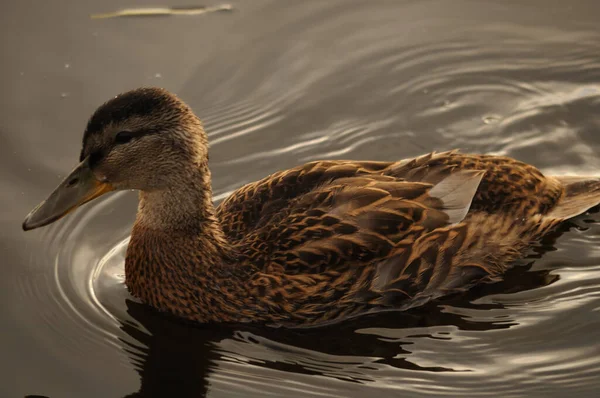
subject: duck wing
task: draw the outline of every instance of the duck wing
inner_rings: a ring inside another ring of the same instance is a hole
[[[384,175],[365,175],[339,178],[318,187],[288,202],[287,206],[264,220],[258,222],[255,230],[240,241],[240,248],[247,260],[267,273],[293,275],[320,274],[332,271],[337,273],[371,264],[388,256],[402,241],[411,242],[424,233],[446,226],[459,223],[465,218],[483,175],[482,171],[461,170],[451,173],[436,184],[407,181]],[[348,273],[358,276],[354,271]]]
[[[587,176],[557,176],[549,178],[556,179],[564,189],[563,193],[553,208],[549,212],[546,216],[549,218],[562,219],[566,219],[574,217],[581,214],[600,203],[600,178],[595,178]]]
[[[226,235],[231,242],[235,243],[261,226],[267,224],[271,218],[288,208],[291,202],[320,186],[338,179],[366,175],[373,175],[380,174],[393,162],[362,162],[335,160],[333,161],[318,161],[312,162],[286,170],[277,172],[261,180],[247,184],[234,192],[217,207],[217,216]]]
[[[478,190],[473,200],[471,211],[480,211],[490,214],[509,214],[514,217],[530,217],[540,213],[550,219],[565,220],[581,214],[600,203],[600,178],[592,176],[546,176],[534,166],[505,156],[462,154],[455,150],[441,153],[431,153],[416,158],[399,161],[386,169],[383,173],[412,181],[437,182],[453,169],[466,170],[481,170],[485,172]],[[434,174],[431,170],[438,170]]]
[[[240,262],[255,269],[247,284],[251,297],[257,298],[264,307],[285,317],[295,317],[305,322],[330,321],[384,308],[404,309],[456,291],[462,291],[479,282],[497,280],[515,260],[525,253],[530,244],[565,219],[575,216],[600,203],[600,179],[584,177],[546,177],[535,167],[506,157],[486,155],[465,155],[452,151],[393,162],[368,162],[336,161],[314,162],[275,174],[238,190],[217,209],[225,230],[240,254]]]

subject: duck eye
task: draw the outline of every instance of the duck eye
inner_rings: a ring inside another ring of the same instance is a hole
[[[124,144],[129,142],[133,139],[134,135],[133,136],[132,132],[126,131],[122,131],[118,133],[117,133],[115,137],[115,143],[118,144]]]

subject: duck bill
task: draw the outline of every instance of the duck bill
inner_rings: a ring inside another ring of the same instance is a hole
[[[49,197],[30,212],[23,223],[23,230],[27,231],[47,225],[61,218],[78,207],[114,189],[110,184],[97,180],[94,175],[90,167],[88,157],[84,161],[79,164],[49,196]]]

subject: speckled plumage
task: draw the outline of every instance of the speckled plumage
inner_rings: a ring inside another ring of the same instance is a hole
[[[84,136],[80,168],[97,180],[90,187],[102,186],[92,198],[111,189],[139,189],[140,202],[126,257],[126,285],[132,294],[157,309],[197,322],[257,322],[289,326],[314,326],[376,311],[409,308],[480,283],[497,280],[535,241],[559,223],[600,203],[600,180],[593,178],[544,176],[536,167],[505,157],[444,152],[394,162],[358,161],[317,161],[279,172],[239,188],[217,207],[213,206],[206,134],[190,107],[163,89],[147,88],[126,93],[102,105],[91,118]],[[40,227],[62,216],[62,209],[56,201],[75,191],[66,183],[23,223],[26,229]],[[120,131],[127,131],[128,139],[117,139]]]
[[[128,285],[132,293],[155,307],[198,322],[235,322],[254,321],[293,326],[317,325],[385,309],[405,309],[453,292],[462,291],[477,283],[497,280],[532,242],[564,219],[544,217],[566,197],[565,187],[558,178],[545,177],[534,167],[505,157],[469,155],[448,152],[395,162],[320,161],[286,170],[240,188],[216,208],[216,224],[224,233],[225,264],[216,256],[205,257],[204,232],[165,237],[134,227],[128,255]],[[481,179],[466,218],[450,225],[442,204],[428,196],[432,188],[451,175],[471,170],[481,171]],[[594,192],[596,201],[600,201],[600,184],[591,180],[584,192]],[[157,279],[139,277],[151,269]],[[592,206],[588,202],[578,212]],[[167,272],[172,267],[181,271]]]

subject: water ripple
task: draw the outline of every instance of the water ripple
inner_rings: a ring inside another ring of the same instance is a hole
[[[302,4],[271,5],[234,26],[220,39],[218,61],[200,62],[180,93],[200,114],[210,138],[215,200],[219,201],[244,183],[309,160],[340,158],[394,160],[449,148],[509,155],[542,167],[546,173],[591,174],[599,170],[597,129],[600,124],[600,71],[598,34],[577,23],[569,32],[552,24],[507,23],[490,14],[478,15],[473,7],[460,11],[460,23],[410,2],[395,2],[377,7],[328,2],[308,7]],[[14,316],[39,320],[43,328],[32,332],[45,348],[75,369],[84,357],[97,364],[112,352],[127,370],[136,369],[141,379],[140,390],[190,384],[197,395],[244,396],[363,396],[376,390],[382,396],[502,396],[591,395],[599,388],[600,358],[596,336],[600,323],[600,214],[594,213],[576,219],[559,239],[544,245],[528,264],[508,273],[505,281],[403,313],[387,313],[313,331],[267,330],[250,326],[231,329],[189,326],[159,316],[131,298],[124,284],[123,262],[136,201],[130,193],[120,193],[88,205],[62,221],[36,233],[41,247],[27,254],[25,271],[15,271],[14,289],[21,300],[36,304],[32,314]],[[449,14],[459,12],[434,2]],[[44,271],[51,261],[52,273]]]

